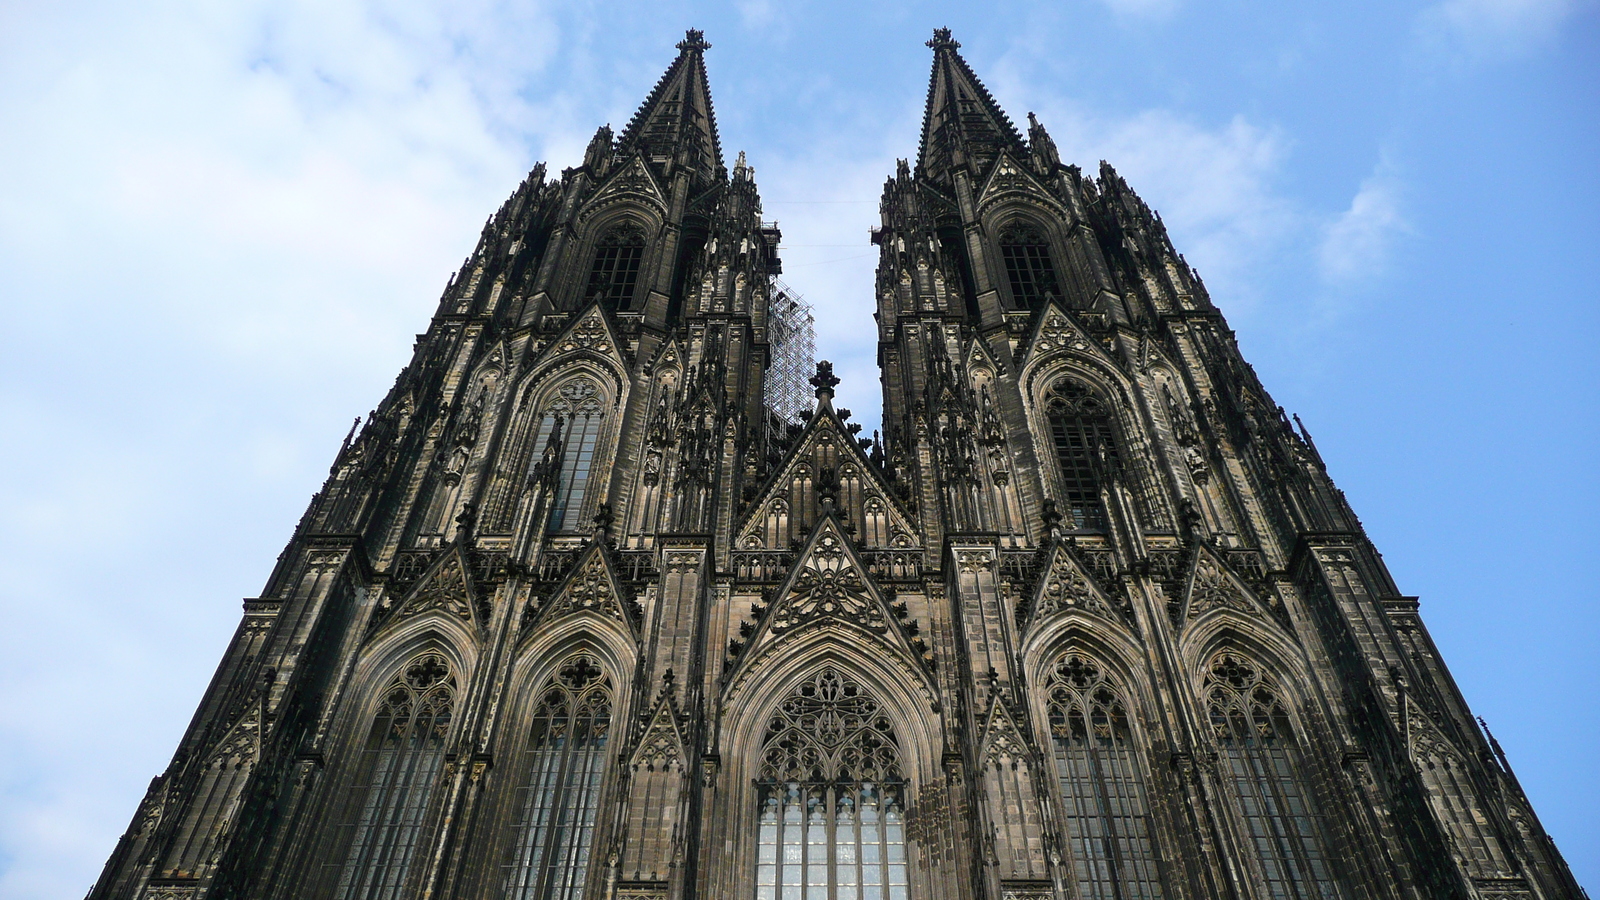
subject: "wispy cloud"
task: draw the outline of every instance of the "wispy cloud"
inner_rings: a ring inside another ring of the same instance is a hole
[[[1334,221],[1325,228],[1317,256],[1320,274],[1325,281],[1337,284],[1354,282],[1381,274],[1386,267],[1394,240],[1409,229],[1402,212],[1401,195],[1402,185],[1385,163],[1380,163],[1376,171],[1362,182],[1349,207]]]
[[[1423,11],[1419,19],[1419,29],[1425,41],[1453,53],[1479,59],[1515,56],[1529,51],[1554,37],[1568,18],[1593,0],[1442,0]]]
[[[1066,104],[1045,107],[1039,114],[1058,142],[1063,159],[1077,162],[1093,175],[1099,160],[1108,160],[1162,217],[1178,247],[1201,272],[1215,295],[1227,298],[1230,315],[1246,315],[1262,295],[1257,276],[1261,265],[1299,235],[1303,218],[1275,183],[1288,152],[1287,138],[1277,129],[1237,116],[1222,124],[1209,125],[1162,108],[1122,117],[1094,114]]]

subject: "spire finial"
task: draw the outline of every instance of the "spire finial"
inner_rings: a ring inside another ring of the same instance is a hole
[[[683,52],[696,51],[702,51],[710,49],[711,45],[704,40],[704,34],[702,30],[694,29],[688,29],[684,40],[677,44],[676,48]]]
[[[932,39],[925,44],[936,51],[943,48],[955,50],[960,48],[960,43],[954,40],[951,29],[947,27],[935,29]]]
[[[816,396],[820,399],[831,399],[834,395],[834,388],[840,383],[840,379],[834,376],[831,361],[823,360],[816,363],[816,373],[809,381],[816,390]]]

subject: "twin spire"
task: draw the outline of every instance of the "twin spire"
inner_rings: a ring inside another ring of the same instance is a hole
[[[1009,152],[1018,159],[1027,157],[1028,149],[1017,129],[958,52],[960,44],[954,40],[950,28],[939,28],[927,43],[934,55],[917,162],[917,175],[938,180],[952,168],[971,163],[983,166],[1001,152]]]
[[[958,52],[960,46],[948,28],[939,28],[927,45],[935,51],[917,161],[918,175],[937,180],[963,164],[985,165],[1003,151],[1025,159],[1030,146]],[[711,47],[700,30],[690,29],[676,46],[680,52],[616,140],[617,155],[626,156],[636,152],[653,162],[673,162],[707,177],[720,177],[725,170],[703,54]],[[1030,114],[1030,136],[1035,144],[1048,137]]]
[[[704,61],[704,51],[710,48],[701,30],[690,29],[677,47],[679,54],[624,129],[617,143],[618,155],[626,156],[636,152],[652,162],[672,161],[704,176],[720,175],[725,170]]]

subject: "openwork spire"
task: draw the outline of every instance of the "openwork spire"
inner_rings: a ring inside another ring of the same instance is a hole
[[[704,51],[710,48],[702,31],[691,29],[677,46],[679,54],[625,128],[618,142],[619,154],[640,153],[653,162],[670,162],[688,167],[706,178],[719,174],[724,168],[704,60]]]
[[[938,180],[946,177],[950,169],[963,165],[984,166],[1002,151],[1009,151],[1019,158],[1026,157],[1027,151],[1020,133],[958,52],[960,44],[953,39],[950,29],[940,27],[926,44],[935,51],[918,157],[918,175]]]

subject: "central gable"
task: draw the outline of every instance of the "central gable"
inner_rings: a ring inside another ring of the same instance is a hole
[[[835,510],[827,508],[769,608],[752,609],[756,622],[741,629],[749,641],[730,645],[729,673],[735,675],[780,652],[793,637],[835,630],[848,636],[847,640],[865,653],[886,652],[910,670],[918,671],[924,679],[934,666],[931,653],[904,604],[891,605],[882,594],[851,543]],[[863,637],[872,642],[861,646]]]
[[[821,517],[824,493],[833,497],[838,516],[855,529],[855,538],[867,549],[919,549],[922,543],[919,529],[877,467],[867,458],[828,401],[824,399],[797,443],[748,509],[735,537],[735,550],[786,550],[807,536]]]

